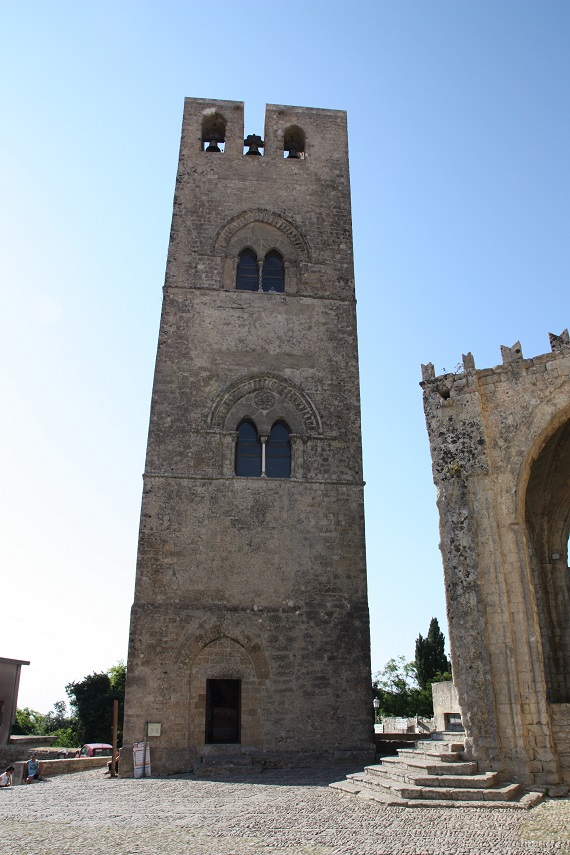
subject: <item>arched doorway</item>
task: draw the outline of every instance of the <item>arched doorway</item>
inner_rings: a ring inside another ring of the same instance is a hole
[[[548,700],[553,704],[570,703],[570,580],[568,562],[568,546],[570,530],[570,418],[551,435],[532,464],[526,492],[525,511],[531,562],[535,585],[545,666]]]

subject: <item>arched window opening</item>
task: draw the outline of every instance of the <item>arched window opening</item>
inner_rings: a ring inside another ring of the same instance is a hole
[[[266,444],[265,455],[265,473],[267,477],[280,478],[289,478],[291,474],[291,455],[290,430],[286,423],[282,421],[277,421],[272,428]]]
[[[240,253],[237,267],[236,284],[236,289],[240,290],[259,291],[259,268],[256,254],[249,248],[244,250]]]
[[[240,423],[237,432],[238,434],[236,446],[235,467],[235,474],[239,476],[250,477],[260,477],[262,470],[262,449],[255,424],[249,420],[245,420]]]
[[[284,157],[291,159],[303,159],[305,155],[305,149],[306,137],[304,132],[298,125],[292,125],[285,129],[284,136]]]
[[[215,152],[219,153],[223,151],[225,147],[226,121],[222,114],[214,112],[204,116],[202,123],[202,149],[207,152]]]
[[[266,292],[270,291],[279,292],[284,292],[284,267],[283,258],[279,252],[274,250],[267,253],[264,260],[262,274],[262,289]]]

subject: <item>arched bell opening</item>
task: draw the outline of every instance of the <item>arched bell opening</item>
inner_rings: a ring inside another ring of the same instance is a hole
[[[227,123],[223,115],[218,112],[213,112],[204,116],[202,123],[202,134],[201,138],[202,144],[202,150],[211,153],[220,153],[224,151],[225,145],[226,127]]]
[[[525,513],[531,562],[534,576],[547,683],[548,698],[551,703],[570,703],[570,577],[568,564],[570,528],[570,420],[560,426],[545,444],[531,467],[525,498]]]
[[[304,131],[297,125],[291,125],[286,128],[284,132],[284,157],[288,159],[303,159],[305,155],[306,136]]]

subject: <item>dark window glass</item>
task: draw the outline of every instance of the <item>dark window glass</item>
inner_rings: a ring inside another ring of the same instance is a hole
[[[239,290],[246,290],[257,291],[259,288],[259,271],[256,253],[249,249],[245,249],[240,254],[237,268],[236,287]]]
[[[247,420],[240,423],[238,427],[238,435],[236,447],[236,456],[235,471],[237,476],[261,477],[261,468],[262,454],[261,443],[258,437],[257,430],[253,422]]]
[[[240,743],[240,714],[241,680],[231,680],[207,679],[206,684],[206,743]]]
[[[278,421],[272,427],[266,446],[266,475],[270,477],[289,478],[291,473],[291,457],[290,430],[284,422]]]
[[[282,256],[276,251],[271,251],[266,256],[263,264],[262,275],[262,287],[263,291],[269,291],[284,292],[284,268]]]

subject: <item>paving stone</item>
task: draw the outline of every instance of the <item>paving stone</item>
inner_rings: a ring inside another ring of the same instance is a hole
[[[418,802],[412,810],[394,799],[391,804],[373,797],[347,797],[327,786],[332,781],[346,776],[347,767],[327,770],[282,770],[249,776],[242,781],[199,780],[192,776],[176,776],[160,779],[108,779],[98,769],[54,778],[44,783],[0,791],[0,853],[10,855],[206,855],[402,855],[562,855],[570,850],[570,800],[551,800],[532,811],[504,809],[498,804],[458,805],[453,809]]]

